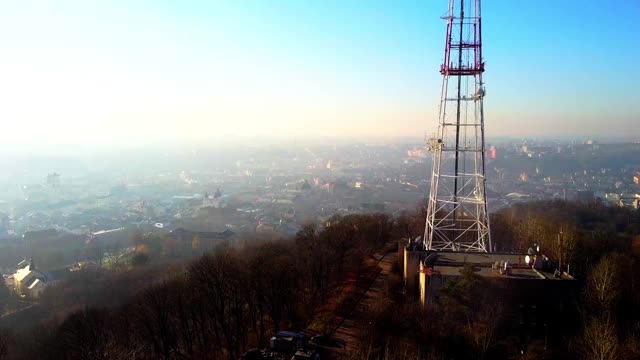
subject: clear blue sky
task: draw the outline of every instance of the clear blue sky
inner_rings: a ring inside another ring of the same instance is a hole
[[[146,141],[153,139],[193,140],[232,139],[245,136],[299,138],[318,136],[380,137],[419,136],[435,129],[440,80],[438,70],[443,54],[445,22],[439,18],[447,9],[447,0],[399,1],[350,0],[172,1],[66,1],[22,1],[0,1],[0,116],[12,135],[8,142],[92,143]],[[486,118],[488,135],[638,135],[640,93],[635,88],[640,79],[640,32],[635,24],[640,18],[640,1],[551,0],[541,1],[487,0],[483,3],[484,54],[486,62]]]

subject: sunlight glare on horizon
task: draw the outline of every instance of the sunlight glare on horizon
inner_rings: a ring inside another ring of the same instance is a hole
[[[279,137],[344,136],[416,136],[435,130],[435,119],[440,82],[439,68],[445,27],[439,16],[446,7],[445,1],[386,3],[328,2],[298,3],[293,1],[255,2],[155,2],[19,1],[0,4],[0,99],[0,113],[5,129],[4,143],[13,144],[105,144],[165,140],[203,141],[248,136]],[[513,47],[514,34],[506,34],[497,4],[487,4],[484,13],[488,95],[486,104],[488,132],[495,135],[590,133],[602,130],[622,134],[628,133],[638,116],[638,109],[623,111],[622,106],[633,94],[626,92],[639,79],[637,74],[621,79],[600,74],[585,76],[580,68],[564,71],[559,83],[543,81],[554,77],[553,69],[541,68],[523,76],[524,88],[512,89],[519,60],[537,66],[553,63],[562,71],[569,68],[560,51],[546,46],[539,49],[542,61],[527,60],[528,49]],[[573,47],[578,56],[595,52],[590,46],[583,49]],[[603,117],[610,117],[619,126],[602,127]],[[515,119],[521,119],[525,125],[510,129]],[[602,93],[610,89],[621,90],[620,96]],[[548,59],[547,52],[557,54],[561,60]],[[533,89],[545,85],[544,92]]]

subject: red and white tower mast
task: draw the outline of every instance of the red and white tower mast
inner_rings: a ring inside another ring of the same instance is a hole
[[[485,69],[482,55],[481,0],[449,0],[448,14],[442,18],[447,21],[447,26],[444,61],[440,70],[443,76],[439,114],[438,133],[436,137],[428,141],[428,146],[433,155],[433,166],[424,240],[425,250],[438,250],[491,252],[491,245],[485,187],[485,145],[483,100],[485,95],[485,90],[482,75]]]

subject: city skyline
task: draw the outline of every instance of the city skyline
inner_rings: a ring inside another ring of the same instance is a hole
[[[248,138],[305,139],[314,137],[361,138],[422,137],[435,131],[445,22],[438,18],[446,12],[446,1],[358,2],[318,2],[302,4],[285,0],[272,2],[255,1],[242,3],[112,2],[97,4],[69,1],[52,4],[22,2],[0,4],[0,27],[3,45],[0,61],[0,95],[4,99],[0,114],[5,121],[5,144],[37,145],[68,144],[97,145],[121,145],[162,141],[241,141]],[[621,74],[622,69],[631,69],[639,50],[629,46],[639,34],[632,23],[640,8],[634,1],[623,1],[615,9],[598,2],[488,2],[483,9],[487,91],[486,104],[487,133],[491,136],[635,136],[633,125],[640,113],[629,105],[637,96],[631,85],[640,80],[637,73]]]

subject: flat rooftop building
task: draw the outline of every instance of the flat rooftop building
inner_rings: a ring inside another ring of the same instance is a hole
[[[563,333],[559,329],[573,326],[575,318],[575,302],[578,291],[577,281],[566,272],[560,272],[561,264],[539,252],[529,250],[530,254],[482,253],[473,252],[425,251],[409,245],[400,253],[404,266],[405,292],[408,299],[419,300],[423,306],[432,306],[437,309],[446,304],[448,283],[459,280],[472,269],[473,273],[479,277],[478,285],[483,287],[489,296],[473,300],[481,302],[491,298],[489,305],[500,309],[503,326],[511,333],[520,337],[522,349],[526,349],[529,339],[537,338],[545,341],[553,335]]]
[[[574,288],[574,278],[565,272],[558,271],[558,262],[550,259],[541,254],[472,253],[467,252],[421,252],[417,270],[418,296],[422,304],[432,304],[438,302],[440,290],[447,282],[460,276],[462,268],[468,264],[473,265],[476,274],[489,280],[508,297],[526,299],[532,296],[562,293]]]
[[[566,272],[558,271],[562,267],[557,260],[550,259],[542,253],[532,252],[528,254],[498,253],[461,252],[445,251],[426,251],[408,245],[402,249],[399,257],[404,268],[405,293],[409,298],[420,299],[425,303],[433,302],[434,298],[432,294],[437,293],[439,288],[444,285],[447,281],[460,276],[460,270],[467,264],[473,265],[476,274],[484,278],[502,280],[506,282],[517,281],[524,281],[521,286],[537,287],[541,286],[541,282],[551,282],[574,283],[574,278]]]

